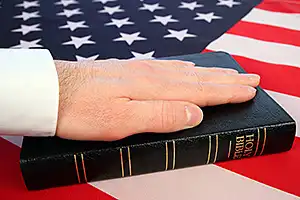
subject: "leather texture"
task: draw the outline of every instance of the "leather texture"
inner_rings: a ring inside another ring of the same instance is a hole
[[[29,190],[36,190],[67,185],[124,177],[207,164],[235,159],[239,159],[288,151],[292,146],[296,131],[296,124],[289,114],[272,99],[262,88],[258,87],[256,97],[249,102],[238,104],[230,104],[203,108],[205,118],[198,127],[170,134],[141,134],[132,136],[122,140],[111,142],[94,142],[65,140],[55,137],[50,138],[24,137],[20,158],[20,165],[24,181]],[[169,57],[160,59],[177,59],[195,62],[198,66],[232,68],[244,73],[246,73],[229,54],[222,52],[214,52],[210,53],[197,54]]]

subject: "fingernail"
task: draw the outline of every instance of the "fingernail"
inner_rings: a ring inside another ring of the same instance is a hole
[[[245,76],[246,76],[251,80],[258,81],[260,78],[260,76],[256,74],[245,74]]]
[[[256,89],[252,87],[248,87],[248,90],[251,94],[255,94],[256,93]]]
[[[183,61],[188,65],[194,66],[195,64],[195,63],[188,61]]]
[[[201,109],[199,107],[195,106],[185,106],[185,110],[187,115],[187,123],[185,127],[185,129],[194,127],[200,124],[203,118],[203,113]]]
[[[238,74],[239,72],[237,70],[233,69],[225,69],[225,72],[229,74]]]

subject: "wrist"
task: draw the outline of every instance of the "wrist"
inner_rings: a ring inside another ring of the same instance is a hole
[[[58,79],[59,85],[59,98],[58,113],[57,126],[56,135],[59,135],[60,129],[60,122],[65,110],[67,103],[68,105],[69,98],[68,85],[70,88],[70,86],[72,82],[71,80],[73,75],[72,74],[72,67],[69,62],[65,61],[60,61],[56,60],[54,61],[57,72]]]
[[[67,114],[69,106],[72,104],[72,96],[74,95],[78,88],[81,84],[85,76],[84,68],[79,67],[77,62],[55,60],[54,62],[56,67],[58,77],[59,87],[59,98],[58,115],[57,126],[56,135],[60,136],[62,131],[61,123]]]

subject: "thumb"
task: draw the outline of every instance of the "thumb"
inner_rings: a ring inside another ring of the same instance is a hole
[[[172,132],[177,131],[196,126],[202,121],[203,117],[203,113],[201,109],[196,105],[191,103],[179,101],[136,101],[132,100],[134,101],[127,102],[131,113],[131,118],[127,118],[128,121],[124,123],[126,123],[128,128],[132,128],[134,130],[127,130],[130,132],[155,132],[159,133],[168,132]]]

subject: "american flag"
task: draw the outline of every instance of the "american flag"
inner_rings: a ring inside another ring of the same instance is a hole
[[[119,0],[60,0],[34,1],[8,0],[3,2],[3,6],[0,19],[2,26],[0,36],[6,40],[1,40],[0,46],[10,48],[46,48],[51,51],[55,59],[71,60],[117,58],[152,58],[199,52],[203,51],[209,43],[219,37],[253,8],[261,0],[248,0],[241,2],[231,0],[203,1],[160,0],[129,0],[125,1]]]
[[[111,58],[138,59],[150,59],[173,55],[222,50],[231,54],[247,72],[260,74],[261,78],[261,86],[300,124],[300,0],[294,0],[122,0],[0,0],[0,48],[48,48],[55,59],[72,60],[91,60]],[[293,148],[288,152],[272,155],[195,167],[120,179],[109,180],[32,192],[27,191],[22,180],[18,162],[22,137],[0,137],[0,199],[6,199],[146,199],[242,199],[300,199],[300,135],[299,127]]]

